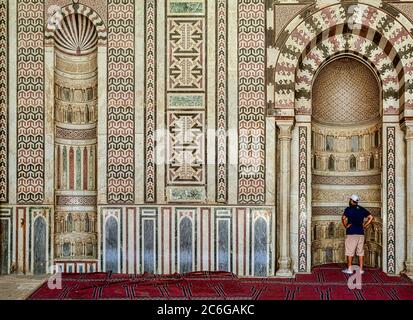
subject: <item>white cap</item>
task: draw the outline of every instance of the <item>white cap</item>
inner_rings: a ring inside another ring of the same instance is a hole
[[[351,195],[350,199],[356,202],[359,202],[360,199],[358,195],[356,194],[352,194],[354,195]]]

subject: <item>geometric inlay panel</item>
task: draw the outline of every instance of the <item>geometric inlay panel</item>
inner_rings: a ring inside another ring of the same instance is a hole
[[[134,102],[134,71],[135,34],[134,25],[134,0],[109,0],[108,5],[108,89],[107,97],[108,99],[107,130],[108,137],[107,154],[107,169],[108,203],[132,203],[134,199],[134,116],[135,109]]]
[[[22,203],[42,203],[44,196],[44,76],[44,5],[43,0],[22,0],[17,3],[18,14],[17,19],[18,30],[17,35],[17,202]]]
[[[203,184],[205,179],[204,157],[204,136],[205,120],[203,111],[182,111],[178,112],[168,112],[168,120],[167,157],[167,166],[168,170],[167,181],[168,184]]]
[[[264,0],[239,0],[238,5],[238,82],[239,144],[239,154],[238,177],[239,182],[238,193],[238,199],[240,203],[262,204],[265,200],[265,59],[265,23],[266,13]]]

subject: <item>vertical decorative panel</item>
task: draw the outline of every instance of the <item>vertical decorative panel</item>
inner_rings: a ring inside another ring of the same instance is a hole
[[[89,148],[85,147],[83,149],[83,190],[88,190],[88,149]]]
[[[105,270],[107,271],[118,272],[119,268],[119,241],[118,220],[113,216],[109,216],[105,222],[105,231],[104,235],[105,247]]]
[[[176,0],[168,0],[166,12],[166,89],[167,121],[168,132],[166,162],[166,178],[168,201],[201,201],[205,199],[205,186],[206,166],[205,162],[206,124],[205,116],[206,102],[206,24],[205,20],[206,12],[206,1],[195,0],[189,3]]]
[[[61,166],[61,147],[62,146],[59,145],[55,146],[55,151],[56,159],[55,163],[56,173],[55,178],[56,188],[59,189],[61,188],[62,173]]]
[[[232,270],[231,258],[232,246],[231,242],[232,236],[232,226],[231,211],[227,209],[217,209],[215,212],[215,260],[216,270],[228,271]]]
[[[307,204],[307,127],[301,126],[299,128],[299,191],[298,189],[299,201],[298,205],[299,207],[299,229],[298,236],[299,234],[298,245],[298,269],[301,273],[307,271]]]
[[[17,36],[17,185],[17,202],[22,203],[42,203],[44,196],[44,83],[44,0],[18,0],[17,5],[17,23],[18,27]]]
[[[134,92],[134,46],[134,0],[108,0],[108,77],[107,100],[108,104],[107,125],[108,134],[107,157],[107,171],[108,199],[108,203],[133,203],[134,199]]]
[[[72,145],[69,149],[69,189],[73,190],[74,188],[74,151]]]
[[[1,208],[0,213],[0,275],[5,274],[9,274],[11,271],[11,265],[13,257],[13,245],[12,241],[13,237],[13,217],[11,208]]]
[[[76,185],[75,189],[77,190],[81,190],[81,170],[82,166],[81,159],[81,151],[79,147],[77,147],[76,150]]]
[[[65,146],[63,146],[63,169],[62,184],[64,185],[60,186],[65,189],[67,189],[67,184],[68,178],[67,180],[68,174],[67,157],[67,147]]]
[[[9,239],[10,235],[10,223],[8,220],[4,219],[0,219],[0,275],[9,273],[10,261],[9,253],[10,247],[10,243]]]
[[[220,270],[230,271],[230,267],[229,264],[230,260],[229,255],[229,230],[230,228],[228,219],[226,220],[222,220],[222,219],[218,221],[217,226],[218,241],[217,243],[218,247],[217,262],[217,269]]]
[[[238,60],[239,81],[238,85],[239,145],[239,179],[238,199],[240,203],[261,204],[265,202],[265,73],[265,0],[238,0],[238,41],[239,45]]]
[[[141,243],[140,241],[141,263],[141,271],[146,272],[155,273],[157,270],[157,247],[158,243],[157,226],[158,217],[156,209],[142,209],[140,217],[140,223],[141,230],[140,235]]]
[[[145,0],[145,75],[144,79],[145,83],[144,101],[145,105],[145,144],[144,148],[145,152],[145,202],[156,202],[156,155],[155,146],[156,138],[155,134],[156,126],[156,76],[157,72],[155,60],[156,60],[156,0]]]
[[[183,273],[187,272],[194,271],[197,264],[196,258],[197,256],[196,247],[197,249],[197,236],[195,232],[197,228],[196,221],[196,209],[178,208],[180,209],[176,209],[175,222],[175,252],[176,256],[175,260],[176,266],[176,271]]]
[[[45,220],[42,216],[38,216],[34,222],[33,231],[34,229],[33,238],[34,236],[33,245],[33,274],[45,274],[47,271],[47,267],[46,263],[47,255],[46,250],[47,246],[46,243],[47,231],[46,233],[47,224]]]
[[[153,220],[144,220],[143,223],[143,260],[143,272],[155,273],[155,252],[154,243],[155,245],[154,236],[155,226]]]
[[[184,216],[179,223],[179,271],[182,273],[190,272],[193,268],[193,259],[194,261],[193,252],[193,239],[192,226],[193,224],[190,218]]]
[[[7,0],[0,0],[0,202],[8,202],[8,13]]]
[[[395,257],[396,253],[395,244],[395,201],[396,194],[395,169],[396,162],[395,155],[395,127],[387,127],[387,169],[386,167],[387,179],[387,272],[391,274],[395,274]]]
[[[89,166],[88,164],[89,172],[89,189],[95,189],[96,181],[95,175],[94,174],[96,167],[95,160],[96,158],[94,152],[95,154],[96,150],[95,148],[90,148],[89,155]]]
[[[261,216],[254,222],[254,276],[266,276],[268,272],[268,230],[266,221]]]
[[[172,273],[174,264],[173,261],[174,256],[173,251],[174,242],[172,240],[172,236],[173,232],[172,230],[173,226],[172,217],[173,217],[172,208],[168,207],[160,208],[161,212],[161,224],[160,222],[161,227],[160,246],[159,259],[162,265],[161,270],[161,274]]]
[[[205,89],[205,80],[206,76],[205,69],[205,19],[200,17],[196,18],[171,18],[167,17],[168,35],[168,49],[167,66],[168,70],[167,87],[168,91],[173,91],[184,92],[188,91],[197,92],[203,92]]]
[[[247,247],[249,247],[250,257],[247,258],[250,270],[248,274],[258,276],[274,275],[274,265],[275,261],[274,248],[275,242],[273,232],[274,228],[272,211],[269,209],[259,208],[251,209],[249,218],[247,214],[247,220],[248,218],[250,227],[248,232],[250,241],[247,241]]]
[[[205,160],[204,153],[204,139],[205,117],[204,112],[193,111],[184,111],[180,112],[168,112],[168,132],[167,147],[168,163],[167,180],[168,184],[201,184],[205,182],[204,164]]]
[[[211,250],[211,245],[210,241],[211,235],[210,225],[209,222],[211,218],[211,208],[201,208],[200,213],[200,227],[201,233],[199,234],[200,244],[200,270],[211,270],[210,263],[209,254]]]
[[[246,230],[245,226],[246,226],[245,220],[246,216],[246,208],[236,208],[235,215],[234,227],[235,237],[235,251],[237,259],[235,259],[235,264],[234,273],[242,275],[246,275],[245,271],[246,269],[245,261],[246,251]]]
[[[49,272],[49,268],[52,260],[52,247],[51,243],[52,239],[51,234],[52,218],[52,210],[47,207],[29,207],[28,214],[26,216],[25,223],[28,227],[27,230],[28,234],[23,234],[23,250],[27,250],[23,255],[24,263],[28,262],[28,268],[24,267],[23,273],[26,269],[34,274],[44,274]],[[28,257],[25,256],[27,251]]]
[[[216,59],[216,64],[217,68],[216,73],[216,84],[217,126],[216,148],[217,160],[216,201],[224,203],[227,201],[228,192],[227,187],[228,181],[227,164],[228,160],[227,147],[227,130],[228,126],[227,113],[228,95],[227,78],[228,72],[227,68],[228,64],[227,49],[228,33],[227,20],[228,0],[217,0],[217,21],[216,36],[217,40]]]

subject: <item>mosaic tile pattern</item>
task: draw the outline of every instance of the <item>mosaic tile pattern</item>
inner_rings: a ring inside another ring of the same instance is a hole
[[[359,60],[347,57],[342,57],[326,65],[320,70],[312,87],[312,118],[318,122],[334,124],[352,124],[364,121],[373,121],[379,118],[380,114],[380,91],[379,84],[374,74],[368,66]],[[358,97],[363,97],[362,101]]]
[[[346,207],[344,206],[340,206],[342,207],[312,207],[312,216],[337,216],[340,218],[343,214],[344,211]],[[377,217],[381,217],[381,208],[375,207],[365,207],[373,216]]]
[[[298,170],[299,174],[299,188],[298,192],[299,198],[298,202],[299,208],[299,225],[298,230],[299,238],[298,242],[299,244],[298,269],[301,273],[307,271],[307,196],[307,131],[307,127],[301,126],[299,128],[299,166]]]
[[[166,15],[166,36],[167,40],[166,47],[166,90],[167,112],[167,121],[168,135],[166,144],[166,182],[169,187],[179,185],[204,185],[206,173],[205,159],[206,155],[205,145],[206,141],[205,133],[206,129],[205,109],[206,85],[206,5],[204,1],[186,2],[171,0],[167,2]]]
[[[387,197],[387,272],[391,274],[395,274],[396,250],[395,242],[396,232],[395,228],[396,228],[395,220],[396,210],[395,205],[396,207],[396,180],[395,182],[396,177],[395,168],[396,164],[395,151],[396,153],[395,136],[395,127],[388,127],[387,130]]]
[[[44,96],[44,10],[43,1],[31,0],[19,0],[17,4],[18,14],[17,21],[18,25],[17,38],[17,173],[17,202],[22,203],[41,203],[44,198]]]
[[[205,184],[204,164],[205,160],[204,145],[204,140],[205,116],[203,111],[180,111],[168,112],[168,129],[167,148],[168,166],[167,181],[168,185],[179,184]]]
[[[1,0],[0,3],[0,202],[7,202],[8,198],[8,49],[7,51],[8,45],[7,35],[8,29],[8,4],[7,0]]]
[[[134,0],[109,0],[108,5],[108,110],[107,126],[108,130],[107,161],[107,197],[109,203],[134,203],[134,151],[135,147],[134,138],[134,110],[135,106],[134,59],[135,44],[134,39],[135,34],[134,25]]]
[[[313,47],[302,60],[299,66],[297,73],[295,88],[295,108],[298,113],[303,114],[311,114],[311,100],[312,82],[315,76],[317,69],[324,63],[330,59],[324,57],[334,57],[339,54],[344,54],[349,53],[360,57],[364,61],[370,64],[379,76],[381,80],[383,88],[383,108],[387,114],[398,112],[400,101],[399,99],[401,71],[397,72],[397,66],[393,63],[398,54],[393,50],[387,53],[379,46],[371,40],[356,34],[339,34],[324,39],[320,38],[319,44]],[[338,28],[343,31],[344,26]],[[373,109],[368,114],[374,113]]]
[[[156,155],[155,146],[156,137],[155,133],[156,127],[156,85],[157,81],[156,52],[156,0],[146,0],[145,3],[145,78],[145,90],[144,94],[145,108],[145,202],[155,202],[156,198]]]
[[[168,63],[167,68],[168,72],[167,77],[167,91],[203,91],[205,87],[205,20],[202,18],[169,18],[167,19],[168,33]]]
[[[381,175],[379,174],[380,175],[364,176],[357,176],[353,177],[349,176],[345,177],[346,176],[329,176],[313,175],[312,178],[312,183],[315,184],[322,184],[345,185],[356,185],[377,184],[381,184]]]
[[[228,185],[227,160],[227,131],[228,127],[227,122],[227,101],[228,97],[227,78],[228,73],[227,70],[228,63],[227,52],[228,32],[227,21],[227,9],[228,5],[227,0],[217,0],[217,39],[216,58],[217,72],[216,77],[217,103],[217,135],[216,140],[217,166],[216,201],[225,203],[227,200],[227,183]]]
[[[241,203],[260,204],[265,202],[265,11],[265,0],[238,0],[238,45],[239,49],[238,56],[238,91],[239,137],[238,200]]]

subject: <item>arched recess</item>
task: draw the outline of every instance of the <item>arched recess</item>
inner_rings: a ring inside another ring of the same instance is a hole
[[[344,229],[341,224],[341,215],[348,204],[348,197],[355,192],[361,196],[363,206],[376,217],[373,226],[382,227],[381,207],[382,143],[373,139],[382,128],[382,120],[380,115],[381,101],[380,83],[376,71],[363,59],[356,55],[345,52],[334,56],[321,64],[316,73],[311,88],[312,113],[311,126],[311,159],[316,158],[317,167],[313,166],[311,179],[312,203],[311,211],[312,217],[311,230],[320,230],[324,225],[328,228],[327,236],[317,231],[312,240],[312,266],[328,263],[345,263],[344,246]],[[382,245],[376,236],[371,241],[370,228],[366,229],[365,265],[371,267],[381,267],[381,262],[376,262],[373,256],[382,256]],[[370,167],[371,153],[381,160],[376,162],[376,166]],[[326,149],[327,137],[332,137],[333,142],[331,150]],[[335,162],[332,167],[328,158],[333,156]]]
[[[287,128],[295,122],[292,136],[296,135],[297,144],[291,147],[298,149],[292,153],[292,165],[298,164],[298,175],[290,188],[299,188],[295,204],[291,202],[291,214],[299,212],[298,217],[291,218],[295,223],[291,228],[298,228],[298,246],[291,249],[297,252],[291,254],[295,271],[304,272],[310,271],[310,246],[311,232],[309,226],[311,215],[311,169],[311,156],[309,152],[311,143],[311,111],[297,113],[295,108],[297,103],[296,92],[297,71],[301,62],[317,44],[324,52],[319,57],[322,62],[339,51],[335,43],[321,43],[323,39],[331,38],[335,35],[344,35],[345,50],[349,50],[351,40],[357,36],[360,44],[368,45],[368,41],[376,44],[370,50],[383,50],[381,56],[377,56],[376,62],[373,58],[368,59],[378,70],[382,70],[381,60],[387,61],[382,73],[389,76],[381,80],[383,93],[390,88],[388,100],[383,94],[384,102],[382,106],[383,120],[383,151],[387,155],[383,160],[383,219],[388,222],[383,228],[383,241],[385,245],[383,253],[383,270],[391,274],[401,271],[400,257],[396,260],[396,246],[403,250],[405,244],[395,242],[396,213],[400,216],[404,206],[395,196],[396,178],[402,167],[395,168],[396,151],[403,155],[404,146],[396,148],[395,143],[400,137],[399,114],[401,118],[413,108],[413,56],[410,54],[413,40],[411,32],[412,23],[388,3],[366,4],[360,3],[341,3],[315,4],[309,7],[301,14],[297,16],[286,26],[275,44],[275,48],[269,47],[268,74],[267,107],[268,115],[275,117],[278,126]],[[284,143],[279,153],[289,160],[289,143]],[[311,105],[311,98],[300,106],[300,111]],[[404,187],[402,183],[397,185],[399,190],[403,193]],[[405,232],[397,230],[403,239]],[[288,246],[284,240],[280,247]],[[311,80],[307,78],[304,82],[311,84]],[[400,209],[396,212],[396,202]],[[286,256],[281,260],[288,261]],[[396,74],[398,81],[394,81]]]
[[[97,192],[105,188],[99,187],[97,181],[97,165],[98,141],[104,141],[106,128],[104,118],[106,112],[105,95],[107,85],[106,76],[106,53],[107,37],[106,28],[102,20],[94,10],[82,4],[74,3],[63,7],[49,19],[45,32],[45,60],[50,62],[45,65],[46,98],[45,103],[46,113],[55,121],[49,121],[45,131],[48,138],[46,142],[46,153],[56,155],[47,159],[45,164],[51,179],[55,180],[54,189],[49,191],[56,205],[55,209],[54,260],[61,265],[77,265],[71,270],[80,270],[86,265],[97,265],[99,253],[97,226]]]

